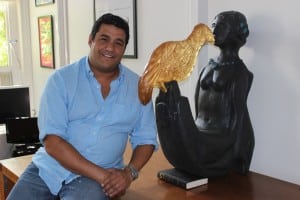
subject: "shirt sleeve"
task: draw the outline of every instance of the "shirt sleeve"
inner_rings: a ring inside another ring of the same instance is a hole
[[[153,102],[151,101],[146,105],[142,105],[140,116],[140,117],[133,132],[131,134],[130,141],[133,149],[135,149],[138,145],[151,144],[155,146],[155,150],[159,149],[158,148],[157,135],[157,131],[155,119],[153,106]]]
[[[44,139],[48,134],[54,134],[59,136],[67,140],[66,129],[67,131],[67,105],[66,88],[63,80],[60,75],[56,72],[49,78],[47,82],[43,93],[41,97],[40,108],[38,118],[38,124],[40,133],[39,137],[42,144]]]

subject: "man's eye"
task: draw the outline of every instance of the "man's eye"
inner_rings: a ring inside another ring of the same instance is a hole
[[[119,46],[123,46],[125,44],[121,42],[119,42],[115,43]]]

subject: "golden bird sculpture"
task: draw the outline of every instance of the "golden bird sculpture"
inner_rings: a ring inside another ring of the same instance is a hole
[[[152,97],[152,93],[154,86],[165,92],[167,92],[165,85],[165,83],[174,80],[181,81],[187,78],[191,73],[196,63],[197,57],[200,50],[202,46],[208,43],[214,44],[214,36],[212,32],[208,26],[202,23],[196,25],[191,33],[185,40],[179,41],[168,41],[161,44],[154,50],[146,67],[144,71],[139,80],[138,89],[139,98],[142,104],[147,104]]]

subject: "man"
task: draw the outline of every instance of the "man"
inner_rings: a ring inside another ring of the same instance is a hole
[[[48,81],[41,99],[40,109],[38,118],[40,134],[40,139],[43,145],[33,157],[33,161],[22,175],[7,199],[13,200],[20,199],[57,199],[81,199],[98,200],[114,198],[123,195],[133,180],[137,178],[138,172],[147,162],[157,147],[156,128],[152,103],[143,106],[138,99],[138,76],[120,63],[129,39],[129,28],[127,23],[120,17],[110,14],[105,14],[96,21],[90,34],[88,42],[90,49],[89,57],[85,57],[74,63],[55,71]],[[133,149],[133,153],[128,165],[124,166],[122,157],[129,137]]]

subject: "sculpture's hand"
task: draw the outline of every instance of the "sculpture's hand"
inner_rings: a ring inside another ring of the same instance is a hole
[[[159,94],[156,100],[156,110],[157,114],[161,114],[167,116],[172,119],[174,119],[174,114],[178,113],[177,106],[176,106],[179,100],[180,96],[180,92],[177,81],[170,81],[172,82],[167,82],[165,85],[167,89],[167,92],[164,92],[160,90]],[[162,106],[166,108],[158,108]]]

